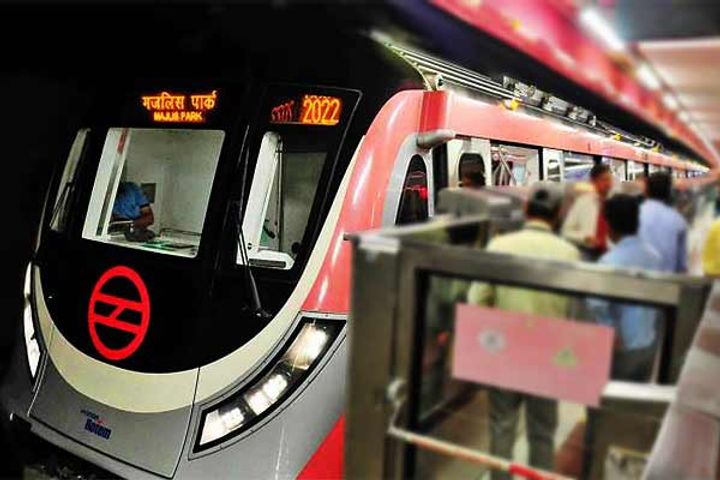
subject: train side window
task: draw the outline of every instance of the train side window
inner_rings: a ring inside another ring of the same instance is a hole
[[[481,154],[477,153],[467,152],[461,155],[458,166],[458,174],[460,181],[459,186],[466,188],[478,188],[486,185],[485,164],[484,160]]]
[[[108,132],[101,156],[83,230],[83,238],[119,246],[185,257],[196,256],[225,132],[214,130],[146,129],[111,128]]]
[[[409,164],[400,199],[396,220],[396,224],[401,225],[422,222],[428,219],[428,190],[427,171],[424,160],[418,155],[414,155]]]
[[[445,146],[447,153],[447,185],[450,187],[456,187],[460,186],[461,180],[461,169],[469,162],[474,162],[478,157],[466,157],[466,155],[478,155],[483,159],[484,163],[483,175],[485,179],[485,185],[490,185],[490,140],[472,137],[459,137],[448,142]]]
[[[625,181],[627,178],[627,169],[625,160],[608,157],[602,157],[602,163],[606,164],[610,167],[612,175],[616,180],[621,181]]]
[[[564,167],[563,154],[562,150],[544,148],[543,153],[543,179],[546,180],[556,182],[562,182],[564,177]]]
[[[540,179],[539,162],[539,153],[538,149],[509,145],[497,144],[493,144],[491,148],[492,184],[497,186],[516,185],[528,185]]]
[[[70,200],[73,195],[78,165],[84,150],[89,129],[80,129],[74,140],[61,176],[56,195],[50,219],[50,228],[55,231],[60,232],[65,231],[69,217],[69,210]]]
[[[589,174],[595,162],[592,155],[582,154],[566,151],[563,158],[564,164],[564,181],[574,181],[589,180]]]

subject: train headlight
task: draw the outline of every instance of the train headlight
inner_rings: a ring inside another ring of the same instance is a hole
[[[24,285],[23,300],[24,304],[23,309],[23,326],[27,357],[31,375],[34,379],[39,365],[41,354],[39,343],[36,336],[34,325],[32,305],[32,295],[31,284],[32,264],[30,263],[27,268],[25,276]]]
[[[245,388],[203,412],[200,423],[199,436],[195,447],[196,451],[209,448],[237,434],[259,421],[290,395],[293,390],[302,383],[330,347],[342,328],[344,322],[337,320],[304,320],[299,326],[288,345],[259,377],[257,381],[252,382]]]

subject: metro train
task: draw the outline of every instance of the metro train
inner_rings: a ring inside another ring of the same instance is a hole
[[[555,108],[551,94],[535,105],[519,82],[498,80],[369,34],[316,45],[296,44],[239,55],[232,68],[198,76],[160,74],[136,79],[111,79],[92,100],[92,107],[48,193],[34,256],[26,271],[24,317],[10,374],[1,387],[2,405],[14,424],[113,473],[129,478],[334,477],[341,475],[351,255],[346,233],[424,220],[434,215],[437,191],[458,184],[466,164],[481,161],[486,185],[527,184],[537,180],[568,181],[583,178],[594,162],[607,161],[618,178],[626,181],[655,168],[669,168],[683,177],[701,168],[637,144],[638,140],[598,122],[579,107]],[[143,195],[153,212],[150,229],[136,230],[113,214],[117,200],[129,184]]]

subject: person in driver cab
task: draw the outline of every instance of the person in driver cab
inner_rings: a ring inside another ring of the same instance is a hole
[[[149,201],[140,187],[135,183],[127,181],[121,181],[119,185],[112,211],[112,218],[114,221],[121,220],[131,220],[134,228],[145,229],[154,223],[154,215]]]

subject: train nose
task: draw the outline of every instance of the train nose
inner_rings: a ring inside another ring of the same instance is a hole
[[[47,360],[30,413],[31,418],[62,434],[70,440],[65,446],[70,450],[75,442],[119,460],[163,477],[172,477],[178,465],[189,425],[198,369],[193,369],[160,375],[152,375],[120,368],[97,360],[77,349],[52,322],[45,300],[42,283],[38,273],[35,278],[36,292],[35,305],[40,326],[47,348]]]
[[[42,383],[30,413],[33,418],[62,433],[73,440],[117,459],[134,465],[161,476],[172,477],[180,458],[191,414],[191,405],[162,412],[134,412],[111,407],[83,395],[68,384],[51,361],[47,366]],[[136,392],[127,391],[129,399]]]

